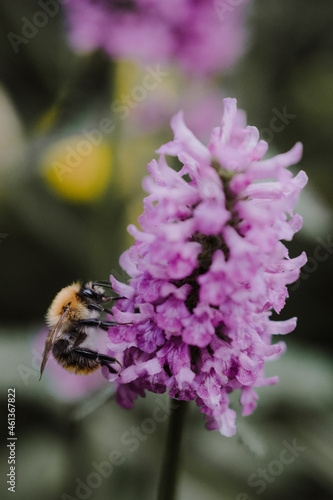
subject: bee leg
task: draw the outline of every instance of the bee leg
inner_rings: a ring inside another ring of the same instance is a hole
[[[100,320],[95,318],[91,318],[91,319],[80,320],[76,323],[78,323],[81,325],[87,326],[98,327],[103,329],[107,331],[110,327],[115,326],[133,324],[131,323],[120,323],[113,321]]]
[[[100,312],[106,312],[112,315],[112,311],[108,309],[102,307],[101,305],[92,303],[88,305],[88,309],[92,310],[96,310]]]
[[[111,357],[107,355],[102,354],[98,354],[98,360],[100,360],[102,366],[106,366],[109,370],[110,373],[115,373],[115,371],[111,366],[110,368],[109,363],[117,363],[120,367],[120,371],[119,369],[118,375],[121,373],[122,369],[122,364],[115,358]]]
[[[110,373],[115,373],[114,369],[113,372],[108,365],[110,363],[115,363],[119,364],[121,370],[117,373],[119,374],[122,370],[122,365],[116,358],[87,349],[75,348],[74,351],[76,353],[84,358],[92,360],[100,363],[101,366],[105,366],[109,369]]]
[[[109,321],[101,320],[94,318],[90,319],[80,320],[77,322],[81,325],[85,326],[98,327],[103,329],[107,331],[109,327],[114,326],[118,326],[118,323],[114,321]]]

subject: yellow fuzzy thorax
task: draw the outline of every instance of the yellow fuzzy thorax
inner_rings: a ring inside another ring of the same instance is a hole
[[[57,294],[47,312],[46,317],[46,322],[49,327],[53,327],[57,324],[67,305],[69,305],[67,316],[67,321],[74,321],[78,319],[84,319],[89,318],[90,312],[79,296],[77,295],[81,288],[81,284],[77,282],[64,288]]]

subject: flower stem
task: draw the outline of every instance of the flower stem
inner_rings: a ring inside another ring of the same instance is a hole
[[[177,477],[178,475],[178,470],[181,440],[185,412],[187,405],[187,401],[178,401],[178,406],[171,411],[164,456],[161,473],[158,492],[157,500],[174,500],[175,498]]]

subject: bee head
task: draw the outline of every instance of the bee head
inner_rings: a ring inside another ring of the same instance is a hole
[[[99,303],[105,300],[105,297],[104,292],[102,288],[94,285],[95,284],[88,282],[90,283],[83,284],[79,293],[79,295],[84,301],[89,302],[87,303],[94,302]]]

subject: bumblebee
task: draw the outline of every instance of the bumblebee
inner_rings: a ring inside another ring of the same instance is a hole
[[[123,297],[106,297],[103,288],[111,288],[111,285],[95,282],[82,283],[76,282],[71,285],[62,289],[54,299],[46,314],[46,322],[50,329],[46,340],[40,372],[40,380],[51,352],[58,363],[67,370],[79,374],[89,374],[101,367],[106,366],[112,374],[117,371],[108,365],[116,363],[120,366],[119,374],[122,368],[121,363],[115,358],[100,353],[89,346],[89,341],[99,328],[107,331],[110,327],[119,325],[119,323],[100,319],[100,314],[104,312],[112,314],[110,310],[104,307],[105,302],[116,300]]]

